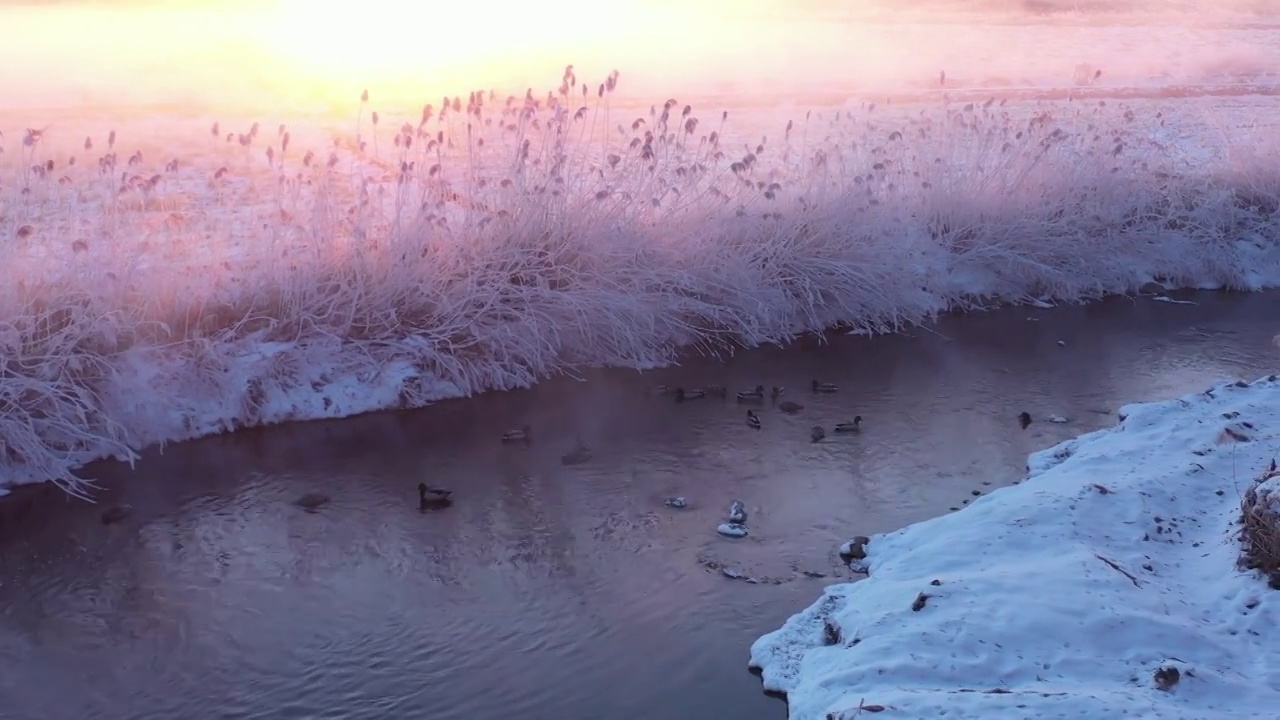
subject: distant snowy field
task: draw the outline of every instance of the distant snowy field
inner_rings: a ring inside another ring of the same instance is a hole
[[[971,720],[1098,718],[1257,719],[1275,717],[1280,697],[1280,596],[1258,573],[1238,571],[1241,498],[1247,490],[1280,493],[1280,476],[1268,471],[1280,449],[1280,384],[1274,375],[1247,385],[1232,383],[1180,399],[1121,407],[1118,426],[1081,436],[1030,456],[1027,480],[978,499],[964,510],[870,539],[867,558],[868,580],[828,586],[821,600],[754,644],[750,663],[763,670],[765,688],[787,693],[791,720],[851,720],[856,717],[942,717]]]

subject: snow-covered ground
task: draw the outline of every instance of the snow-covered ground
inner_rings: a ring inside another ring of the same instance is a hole
[[[1259,573],[1238,570],[1241,497],[1264,477],[1280,447],[1280,383],[1274,375],[1251,383],[1226,383],[1181,399],[1122,407],[1116,427],[1092,432],[1030,456],[1028,480],[980,498],[964,510],[871,539],[867,547],[867,580],[827,587],[822,599],[752,645],[750,663],[762,669],[765,688],[787,693],[791,720],[849,720],[854,717],[982,719],[1163,718],[1168,720],[1274,718],[1280,705],[1280,596]]]
[[[1280,286],[1280,153],[1272,99],[1008,103],[996,99],[886,107],[857,101],[820,111],[705,112],[674,100],[639,113],[619,111],[603,89],[579,106],[580,82],[569,72],[559,101],[477,94],[405,118],[359,104],[359,121],[335,139],[314,125],[224,118],[99,126],[8,127],[0,168],[0,377],[0,486],[53,479],[77,491],[76,468],[102,457],[130,458],[140,448],[253,426],[424,405],[443,398],[518,387],[582,366],[649,367],[676,362],[684,348],[780,342],[835,326],[886,333],[950,310],[986,308],[1004,302],[1076,301],[1164,286],[1255,290]]]

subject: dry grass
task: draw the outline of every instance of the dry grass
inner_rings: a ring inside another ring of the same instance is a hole
[[[1280,471],[1276,470],[1274,464],[1260,478],[1261,482],[1249,488],[1244,495],[1241,504],[1242,513],[1241,518],[1243,548],[1241,564],[1247,569],[1258,570],[1267,576],[1270,586],[1280,591]]]
[[[787,339],[839,325],[888,332],[946,311],[1042,297],[1079,300],[1134,290],[1149,281],[1256,289],[1280,276],[1280,152],[1266,130],[1216,146],[1207,137],[1190,149],[1159,139],[1171,118],[1156,110],[1097,102],[1015,109],[993,103],[890,112],[869,105],[760,130],[717,112],[708,118],[674,99],[635,115],[610,105],[617,74],[598,84],[581,85],[570,68],[557,92],[504,99],[483,92],[425,107],[419,117],[393,120],[362,99],[356,133],[328,142],[311,130],[261,122],[208,125],[190,144],[141,150],[126,145],[124,132],[62,141],[39,130],[7,139],[0,205],[0,485],[50,479],[83,494],[75,467],[101,456],[131,457],[136,448],[253,425],[424,404],[440,397],[521,386],[582,365],[648,367],[672,362],[684,347],[704,351]]]

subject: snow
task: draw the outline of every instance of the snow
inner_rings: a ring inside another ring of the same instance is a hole
[[[646,133],[664,123],[658,110],[612,128],[588,119],[611,108],[607,95],[586,100],[587,113],[493,100],[466,144],[464,114],[438,112],[417,132],[418,117],[384,113],[376,129],[365,119],[359,138],[307,124],[219,118],[155,120],[111,128],[64,123],[26,144],[33,123],[6,125],[0,175],[0,486],[51,480],[83,492],[77,468],[102,457],[133,458],[141,448],[254,426],[422,406],[441,399],[519,387],[587,366],[645,369],[672,364],[684,350],[781,343],[835,327],[872,334],[892,332],[947,312],[1022,303],[1045,307],[1159,286],[1256,290],[1280,286],[1280,143],[1275,141],[1274,99],[1043,103],[931,101],[921,104],[738,112],[672,107],[672,125],[645,151]]]
[[[1086,434],[1030,456],[1028,481],[984,495],[964,510],[872,538],[867,548],[868,580],[829,586],[820,600],[753,644],[750,664],[761,669],[766,689],[787,693],[791,720],[843,720],[882,708],[883,714],[867,717],[980,719],[1124,718],[1213,719],[1274,718],[1280,703],[1280,596],[1257,573],[1238,570],[1240,496],[1261,479],[1276,452],[1280,421],[1280,383],[1274,375],[1251,383],[1223,383],[1199,395],[1120,408],[1118,426]]]

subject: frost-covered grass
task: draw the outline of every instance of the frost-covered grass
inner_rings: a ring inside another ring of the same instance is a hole
[[[559,92],[504,99],[485,92],[428,106],[412,119],[386,117],[362,100],[354,129],[333,139],[315,128],[244,120],[205,124],[180,143],[148,142],[146,134],[188,127],[178,122],[71,137],[66,124],[8,133],[0,192],[0,486],[51,479],[82,494],[75,468],[99,457],[131,458],[139,447],[262,424],[423,405],[439,398],[528,385],[542,377],[592,364],[642,368],[674,362],[680,353],[780,341],[838,325],[887,332],[945,311],[1039,298],[1078,300],[1131,291],[1154,279],[1178,286],[1263,288],[1280,279],[1280,156],[1270,128],[1181,142],[1173,105],[948,103],[892,109],[858,106],[753,127],[754,118],[716,111],[707,116],[674,99],[637,112],[612,104],[617,76],[587,87],[568,71]]]
[[[821,600],[752,645],[751,664],[763,669],[765,687],[788,694],[791,720],[849,720],[880,709],[882,717],[1002,720],[1006,718],[1272,718],[1280,698],[1280,595],[1260,572],[1239,569],[1242,493],[1256,492],[1280,443],[1280,383],[1274,375],[1250,384],[1231,382],[1179,400],[1124,406],[1118,426],[1090,433],[1030,456],[1028,481],[981,497],[964,510],[871,539],[867,547],[868,580],[829,586]]]

